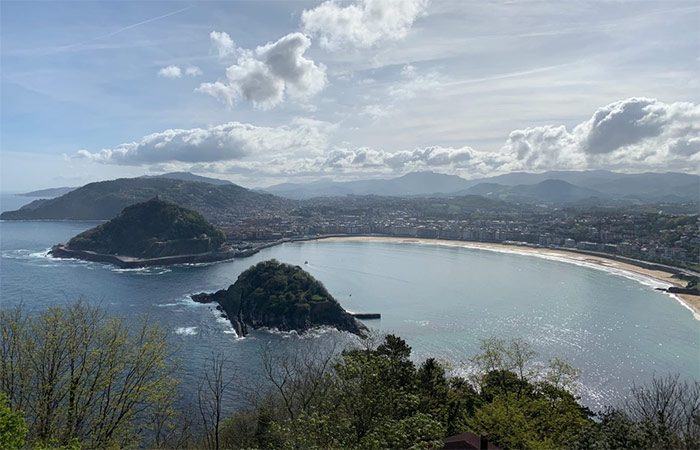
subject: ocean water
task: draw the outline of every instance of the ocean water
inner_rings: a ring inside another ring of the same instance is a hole
[[[694,319],[690,311],[666,294],[654,290],[655,284],[587,267],[531,256],[436,245],[378,242],[323,242],[289,243],[264,250],[252,257],[212,264],[124,270],[109,265],[71,260],[58,260],[45,256],[49,247],[93,226],[95,222],[0,222],[0,301],[5,308],[21,302],[33,312],[80,298],[103,305],[112,314],[124,315],[130,320],[148,316],[168,328],[180,358],[185,396],[194,396],[198,375],[212,351],[222,351],[241,375],[255,376],[261,347],[271,341],[285,352],[309,345],[343,344],[353,340],[349,335],[328,330],[304,336],[259,331],[239,340],[226,320],[219,317],[213,306],[196,304],[188,298],[191,293],[219,290],[233,283],[242,271],[259,261],[273,258],[301,266],[321,281],[348,311],[382,313],[382,320],[365,321],[370,328],[401,335],[413,347],[416,362],[432,355],[448,362],[458,374],[470,371],[468,359],[478,352],[480,339],[496,336],[524,338],[533,345],[541,362],[560,356],[582,371],[579,392],[584,403],[594,409],[618,402],[632,382],[645,383],[655,374],[680,373],[685,379],[700,380],[700,322]],[[241,405],[238,393],[229,396],[230,409]]]

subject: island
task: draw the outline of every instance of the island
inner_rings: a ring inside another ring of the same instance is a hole
[[[92,261],[112,263],[124,268],[131,268],[148,266],[219,261],[232,258],[235,253],[222,247],[225,240],[225,235],[204,219],[199,213],[160,199],[157,196],[151,200],[126,207],[116,218],[77,235],[67,243],[54,246],[49,253],[53,256],[60,258],[74,258]]]
[[[257,329],[264,327],[287,331],[303,332],[318,326],[328,326],[358,335],[363,336],[367,328],[341,306],[322,284],[300,267],[282,263],[275,260],[269,260],[258,263],[240,274],[235,283],[214,293],[199,293],[191,296],[194,301],[201,303],[216,302],[228,318],[239,337],[247,336],[249,328]]]

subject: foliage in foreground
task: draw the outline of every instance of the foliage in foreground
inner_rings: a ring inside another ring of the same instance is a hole
[[[216,355],[203,367],[197,405],[178,414],[174,407],[179,380],[173,377],[173,359],[162,329],[146,322],[128,328],[121,318],[108,318],[101,309],[80,303],[65,307],[53,307],[33,317],[18,308],[0,312],[0,448],[90,449],[95,448],[197,448],[320,449],[441,448],[443,437],[468,431],[485,435],[502,449],[642,449],[649,448],[700,449],[700,383],[686,383],[677,376],[655,378],[649,386],[634,386],[627,401],[617,409],[607,408],[594,421],[592,413],[580,405],[572,391],[579,373],[558,358],[545,367],[534,364],[535,353],[525,341],[483,340],[480,353],[470,360],[475,371],[469,378],[450,376],[445,364],[431,358],[417,366],[410,358],[412,349],[402,339],[391,334],[377,341],[370,338],[359,347],[338,353],[335,348],[296,346],[294,351],[267,346],[261,351],[260,373],[245,381],[229,370],[222,355]],[[234,390],[243,393],[250,407],[229,417],[223,416],[223,397]]]
[[[64,307],[51,307],[36,316],[28,315],[22,308],[0,311],[0,392],[6,396],[13,412],[23,411],[27,426],[26,439],[32,448],[53,447],[98,449],[136,447],[145,433],[156,439],[173,429],[173,402],[179,381],[172,375],[175,364],[164,331],[160,327],[145,320],[131,327],[118,317],[107,317],[102,309],[82,303]]]

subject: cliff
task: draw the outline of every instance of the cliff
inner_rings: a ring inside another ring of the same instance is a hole
[[[114,219],[82,233],[71,239],[67,244],[54,247],[53,254],[60,257],[80,257],[88,254],[147,259],[170,257],[181,255],[199,255],[219,251],[225,238],[224,234],[207,222],[200,214],[171,203],[154,198],[154,199],[127,207]]]
[[[320,282],[299,267],[280,263],[274,260],[259,263],[243,272],[234,284],[227,289],[210,294],[205,293],[193,295],[193,300],[202,303],[217,302],[226,314],[239,336],[247,336],[249,327],[254,329],[262,327],[276,328],[282,331],[294,330],[302,332],[317,326],[331,326],[342,331],[347,331],[361,336],[366,328],[344,309],[331,295]]]

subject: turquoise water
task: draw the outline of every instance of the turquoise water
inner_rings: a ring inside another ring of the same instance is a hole
[[[51,304],[62,304],[80,297],[106,307],[111,313],[140,318],[146,314],[168,327],[181,356],[185,387],[193,385],[206,357],[214,350],[224,351],[241,371],[253,372],[260,345],[271,340],[292,348],[312,342],[348,341],[349,336],[331,331],[314,333],[302,339],[293,335],[258,331],[238,340],[226,321],[218,317],[211,305],[199,305],[189,300],[188,294],[223,288],[234,282],[239,273],[258,261],[272,258],[302,266],[320,280],[348,311],[380,313],[382,320],[366,322],[370,327],[403,336],[413,348],[416,361],[432,355],[450,362],[456,371],[469,372],[468,358],[478,351],[479,340],[490,336],[521,337],[529,341],[539,353],[539,362],[560,356],[582,371],[580,391],[583,403],[595,408],[618,401],[631,382],[647,382],[653,374],[680,373],[684,378],[700,380],[700,324],[685,307],[669,296],[653,289],[654,285],[596,269],[530,256],[445,246],[380,242],[318,242],[290,243],[264,250],[250,258],[207,265],[124,270],[108,265],[70,260],[55,260],[45,256],[46,249],[90,227],[95,222],[0,222],[0,299],[4,308],[22,301],[28,309],[39,310]]]

